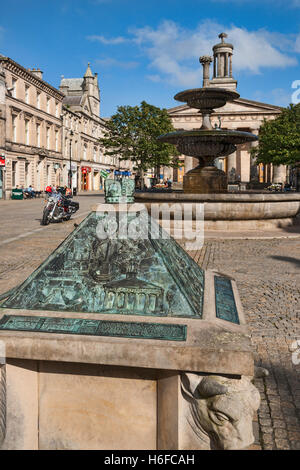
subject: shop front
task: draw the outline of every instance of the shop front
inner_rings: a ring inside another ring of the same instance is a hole
[[[5,157],[6,156],[2,155],[0,157],[0,198],[1,200],[4,196],[4,179],[5,161]]]
[[[84,166],[86,167],[81,167],[81,190],[83,191],[87,191],[91,189],[91,167],[88,167]]]

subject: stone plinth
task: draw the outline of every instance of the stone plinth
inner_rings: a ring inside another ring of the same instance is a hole
[[[135,217],[133,211],[127,214],[127,225],[140,222],[140,229],[149,227],[141,238],[122,237],[121,227],[123,212],[118,212],[116,220],[112,221],[113,205],[110,211],[91,213],[74,231],[21,286],[9,292],[0,306],[0,341],[5,347],[7,362],[5,366],[6,380],[0,382],[1,410],[6,409],[7,418],[0,437],[3,449],[175,449],[244,448],[253,442],[252,416],[258,405],[259,397],[250,380],[254,373],[251,343],[236,285],[232,279],[214,271],[203,271],[174,240],[169,238],[144,210]],[[215,410],[227,423],[225,428],[206,416],[209,403],[214,403]],[[115,236],[107,239],[98,237],[104,226],[109,230],[110,223],[119,225]],[[195,409],[200,417],[195,420]]]
[[[189,194],[194,194],[223,193],[227,191],[227,177],[225,173],[215,167],[211,166],[212,167],[198,167],[190,171],[184,175],[183,182],[183,187],[184,193]]]

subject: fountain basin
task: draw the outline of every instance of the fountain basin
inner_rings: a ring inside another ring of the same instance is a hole
[[[241,144],[258,140],[257,136],[248,132],[240,131],[217,129],[213,129],[209,130],[205,129],[198,129],[200,130],[184,131],[177,131],[165,134],[159,137],[157,139],[170,144],[176,145],[178,149],[182,154],[197,157],[214,157],[214,159],[221,156],[226,156],[234,152],[237,144]]]
[[[253,193],[233,194],[229,193],[215,194],[187,194],[179,191],[177,192],[163,194],[159,193],[136,193],[136,201],[145,204],[150,212],[152,203],[156,203],[161,204],[166,203],[171,207],[177,203],[180,206],[175,211],[181,212],[181,204],[191,204],[193,220],[196,218],[196,204],[204,204],[204,228],[207,230],[265,230],[271,230],[294,226],[296,222],[296,217],[300,212],[300,193],[286,194]]]
[[[232,101],[236,99],[240,96],[237,92],[221,88],[213,87],[205,87],[203,88],[189,89],[182,92],[177,93],[174,97],[175,100],[187,103],[190,107],[198,109],[202,109],[211,110],[211,111],[215,108],[223,107],[228,101]]]

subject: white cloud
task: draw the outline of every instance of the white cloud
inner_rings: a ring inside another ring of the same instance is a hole
[[[174,85],[191,86],[201,86],[202,67],[196,65],[199,55],[212,54],[212,47],[218,40],[216,32],[226,31],[228,35],[228,42],[234,43],[234,56],[233,63],[234,71],[243,70],[258,74],[265,67],[282,68],[298,64],[296,59],[281,51],[279,45],[284,49],[282,35],[275,34],[264,30],[250,31],[233,25],[229,28],[208,20],[199,25],[196,29],[192,30],[185,29],[172,21],[164,21],[155,29],[148,27],[131,30],[135,41],[143,50],[150,61],[149,67],[155,69],[162,79]],[[286,38],[286,48],[290,44],[291,38]],[[155,76],[157,81],[157,73]]]
[[[245,71],[255,74],[261,73],[264,68],[283,68],[297,65],[297,59],[292,54],[300,51],[300,37],[292,34],[285,35],[281,33],[271,32],[264,29],[252,31],[233,25],[227,26],[208,20],[202,22],[194,29],[187,29],[172,21],[165,20],[156,28],[148,26],[129,30],[129,37],[120,36],[108,39],[101,35],[88,36],[89,41],[97,41],[106,45],[119,45],[126,42],[139,47],[142,53],[149,61],[148,68],[154,71],[146,77],[153,81],[164,81],[176,86],[193,87],[202,85],[202,68],[198,61],[200,55],[212,54],[212,46],[219,42],[218,33],[225,31],[228,35],[227,41],[234,45],[233,74],[238,71]]]
[[[298,53],[300,53],[300,32],[299,34],[296,38],[295,45],[295,51]]]
[[[94,41],[102,43],[106,45],[117,45],[123,43],[127,41],[127,39],[121,36],[109,39],[108,39],[101,35],[90,35],[92,36],[87,36],[87,39],[91,41]]]
[[[131,69],[135,68],[139,66],[139,63],[134,61],[122,62],[124,61],[119,61],[113,58],[108,58],[104,59],[100,59],[96,60],[96,63],[104,67],[120,67],[126,69]]]

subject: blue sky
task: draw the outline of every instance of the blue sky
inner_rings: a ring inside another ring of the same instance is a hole
[[[98,72],[101,92],[101,116],[108,117],[116,111],[118,105],[137,105],[143,100],[160,107],[172,107],[178,104],[173,98],[176,93],[185,89],[202,86],[202,68],[198,61],[199,56],[212,54],[211,47],[219,41],[218,34],[223,31],[228,32],[228,42],[234,43],[233,74],[238,81],[238,91],[242,97],[263,102],[285,106],[291,102],[292,82],[300,79],[300,0],[95,0],[11,0],[1,5],[0,32],[0,52],[27,68],[38,67],[43,70],[45,80],[57,88],[62,74],[65,78],[82,77],[89,61],[93,72]]]

